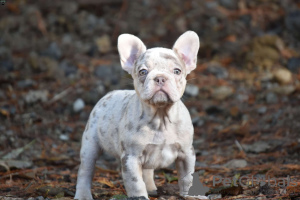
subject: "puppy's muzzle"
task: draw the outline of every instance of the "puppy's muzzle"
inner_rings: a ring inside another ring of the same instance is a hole
[[[165,83],[167,80],[167,78],[163,76],[158,76],[154,78],[154,80],[158,86],[163,87]]]

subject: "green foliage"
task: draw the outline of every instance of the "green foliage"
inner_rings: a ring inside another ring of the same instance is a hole
[[[170,183],[173,181],[177,181],[178,179],[178,177],[173,176],[163,173],[169,184]]]
[[[128,196],[122,194],[120,195],[115,195],[110,199],[126,199],[127,197]]]

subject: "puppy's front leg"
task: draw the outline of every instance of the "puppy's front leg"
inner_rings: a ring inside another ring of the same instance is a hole
[[[125,187],[127,192],[127,196],[130,197],[135,197],[144,196],[144,197],[148,198],[148,195],[146,190],[146,186],[143,180],[142,173],[142,167],[137,156],[132,155],[124,153],[121,160],[122,168],[122,174]]]
[[[195,161],[196,159],[193,146],[185,152],[185,155],[180,158],[179,157],[176,161],[176,166],[178,173],[178,181],[180,193],[181,196],[185,196],[188,195],[189,188],[191,187],[193,179],[192,174],[194,173]]]
[[[97,144],[97,140],[94,140],[92,136],[93,130],[92,131],[90,127],[89,131],[85,131],[83,135],[82,144],[82,146],[80,152],[80,157],[81,163],[79,168],[77,181],[75,198],[73,199],[85,200],[89,200],[93,199],[92,196],[91,192],[92,180],[94,172],[95,163],[99,153],[100,148],[98,142]]]

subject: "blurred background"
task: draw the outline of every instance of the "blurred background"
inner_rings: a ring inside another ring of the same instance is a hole
[[[144,0],[135,1],[117,0],[75,0],[71,1],[45,0],[7,0],[0,3],[0,196],[53,198],[59,195],[71,198],[74,193],[79,160],[80,140],[90,112],[99,99],[110,91],[118,89],[133,89],[131,77],[121,69],[117,48],[117,38],[122,32],[137,35],[149,48],[158,46],[170,48],[179,36],[187,30],[194,30],[200,37],[200,46],[197,69],[188,76],[188,84],[182,100],[190,111],[195,129],[194,144],[197,156],[196,169],[201,171],[200,176],[210,186],[213,175],[256,174],[270,175],[278,177],[297,176],[300,171],[300,82],[300,0],[185,0],[162,0],[158,1]],[[95,198],[104,199],[124,192],[121,179],[117,171],[117,161],[107,155],[103,154],[97,163],[97,167],[93,193]],[[156,175],[157,185],[165,187],[166,182],[176,183],[176,178],[172,179],[175,171],[171,168]]]

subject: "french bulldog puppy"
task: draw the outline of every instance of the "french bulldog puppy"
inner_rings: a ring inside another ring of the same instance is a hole
[[[135,90],[119,90],[110,92],[99,101],[92,111],[83,134],[80,155],[81,163],[78,174],[75,199],[92,199],[91,186],[95,162],[98,156],[99,151],[103,150],[119,158],[121,162],[122,175],[126,191],[129,197],[143,196],[148,198],[148,194],[155,193],[157,189],[154,180],[154,169],[167,167],[175,161],[177,170],[180,195],[186,196],[192,183],[192,174],[194,173],[195,159],[194,149],[192,145],[194,131],[189,112],[181,100],[186,86],[186,76],[196,68],[197,56],[200,43],[197,34],[192,31],[187,31],[178,38],[172,49],[160,48],[152,48],[147,50],[141,39],[129,34],[121,34],[118,39],[118,48],[122,68],[132,76]]]

